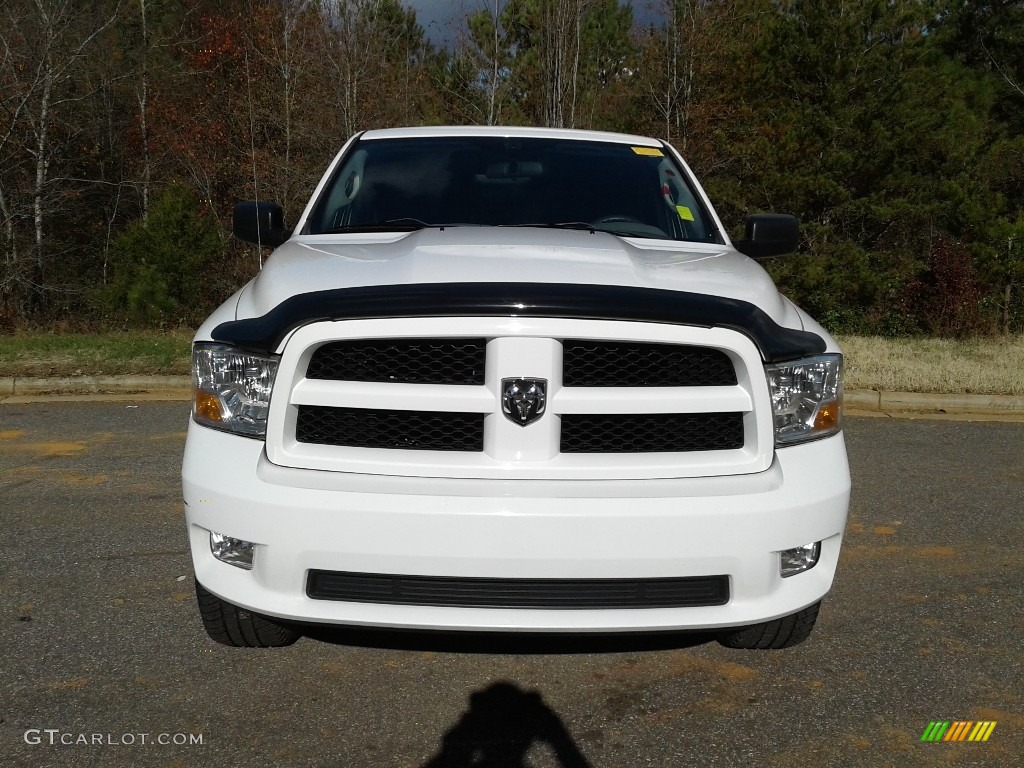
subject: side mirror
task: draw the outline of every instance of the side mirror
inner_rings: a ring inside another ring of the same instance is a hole
[[[285,229],[284,224],[283,209],[277,203],[267,202],[246,201],[236,204],[233,213],[233,235],[243,241],[272,248],[281,245],[291,236],[291,232]]]
[[[799,242],[799,226],[795,216],[780,214],[755,214],[747,217],[745,221],[745,239],[734,243],[735,248],[749,257],[757,259],[786,254],[795,251]]]

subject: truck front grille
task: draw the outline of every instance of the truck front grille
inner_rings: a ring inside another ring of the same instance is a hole
[[[732,386],[737,383],[735,368],[728,355],[717,349],[684,345],[613,341],[567,340],[563,345],[563,386],[584,387],[665,387]]]
[[[744,444],[743,413],[697,413],[692,414],[626,414],[566,415],[562,417],[560,448],[561,453],[630,453],[685,452],[738,449]]]
[[[299,406],[295,437],[299,442],[325,445],[370,448],[440,451],[483,451],[483,414],[369,409],[315,406]]]
[[[308,379],[344,381],[466,385],[480,385],[484,383],[485,354],[486,340],[481,338],[443,338],[439,339],[376,339],[330,342],[318,348],[310,360],[306,373]]]
[[[761,352],[742,332],[726,329],[565,318],[421,317],[310,323],[294,331],[282,353],[268,420],[266,454],[271,463],[287,467],[358,474],[428,478],[534,480],[618,480],[714,477],[762,472],[771,465],[774,449],[773,426]]]
[[[494,608],[583,609],[693,607],[723,605],[729,601],[729,581],[727,576],[633,579],[518,579],[415,576],[310,570],[307,582],[307,595],[314,599],[391,604]]]

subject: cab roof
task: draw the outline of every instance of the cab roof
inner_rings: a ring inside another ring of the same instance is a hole
[[[663,147],[663,142],[654,138],[618,133],[585,130],[506,126],[417,126],[411,127],[368,130],[360,136],[360,140],[368,140],[406,138],[427,138],[473,136],[488,136],[508,138],[540,138],[605,142],[652,147]]]

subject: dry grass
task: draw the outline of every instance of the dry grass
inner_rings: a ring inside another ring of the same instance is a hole
[[[147,331],[98,333],[94,334],[26,332],[0,336],[0,376],[43,377],[86,375],[149,374],[188,374],[190,369],[190,344],[193,332],[185,328],[167,332]]]
[[[846,388],[912,392],[1024,395],[1024,336],[963,341],[923,338],[893,339],[870,337],[842,337],[838,339],[846,356]]]

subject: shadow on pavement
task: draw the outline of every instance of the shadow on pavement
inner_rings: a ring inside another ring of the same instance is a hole
[[[469,698],[469,708],[443,738],[441,751],[424,764],[421,768],[525,768],[528,754],[535,745],[547,746],[562,768],[591,768],[589,764],[557,714],[546,705],[537,691],[525,692],[510,682],[498,682],[481,691],[473,692]]]
[[[466,632],[419,631],[391,629],[387,630],[316,625],[296,627],[309,639],[336,645],[392,650],[431,651],[444,653],[515,654],[580,654],[642,652],[688,648],[714,641],[715,635],[707,632],[639,633],[624,633],[603,635]]]

